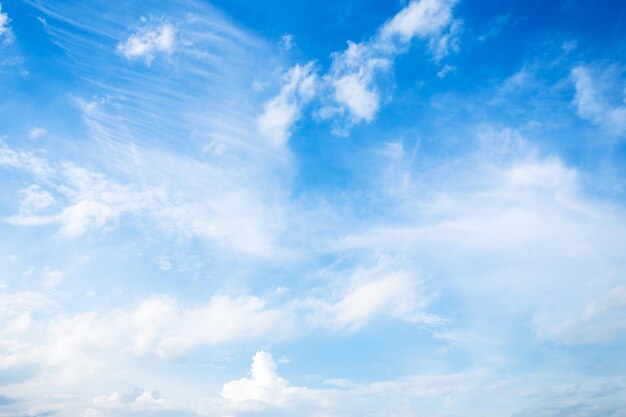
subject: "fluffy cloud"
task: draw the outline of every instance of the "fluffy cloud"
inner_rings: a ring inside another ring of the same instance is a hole
[[[149,65],[157,53],[163,53],[169,55],[174,51],[176,39],[176,29],[171,23],[163,23],[159,25],[148,25],[139,29],[136,33],[132,34],[128,39],[118,44],[117,50],[129,60],[143,58]]]
[[[367,41],[357,44],[349,42],[347,50],[333,55],[332,67],[327,77],[334,90],[334,97],[339,107],[348,110],[352,124],[361,121],[371,122],[380,107],[381,95],[375,85],[379,74],[383,74],[390,68],[395,57],[405,52],[414,38],[418,38],[428,41],[435,58],[440,59],[447,54],[454,41],[460,24],[452,19],[452,8],[455,2],[444,0],[421,0],[413,1],[388,22],[384,24],[372,38]]]
[[[219,239],[222,246],[225,242],[233,250],[264,257],[273,255],[276,249],[271,236],[272,222],[262,219],[270,215],[259,208],[259,197],[251,191],[229,187],[223,190],[220,203],[195,192],[195,188],[185,195],[179,189],[174,193],[160,186],[145,186],[131,183],[123,184],[100,173],[65,162],[51,164],[29,152],[13,150],[0,140],[0,166],[24,170],[34,175],[42,183],[31,185],[17,194],[21,197],[20,213],[3,219],[8,223],[17,226],[37,226],[59,224],[59,236],[72,238],[79,237],[93,231],[114,229],[126,217],[132,216],[150,219],[162,232],[186,239],[197,237],[208,240]],[[199,167],[208,172],[213,172],[209,167]],[[191,175],[198,175],[198,171],[192,170]]]
[[[304,388],[294,387],[289,386],[288,381],[279,376],[277,370],[277,366],[271,354],[259,350],[253,357],[250,372],[250,377],[225,383],[220,394],[226,399],[236,403],[247,402],[255,402],[275,406],[279,406],[285,402],[289,396],[305,390]]]
[[[328,73],[321,77],[320,86],[315,91],[320,99],[320,107],[316,113],[321,119],[335,119],[336,125],[332,132],[343,135],[351,125],[364,121],[370,123],[379,110],[381,105],[383,90],[381,77],[388,73],[396,56],[405,53],[414,37],[427,41],[436,60],[443,58],[449,51],[458,49],[458,34],[460,30],[460,22],[452,19],[452,9],[455,2],[447,0],[417,0],[411,2],[389,21],[380,27],[369,40],[359,43],[349,42],[346,50],[332,54],[332,63]],[[297,78],[293,76],[302,72],[301,66],[296,66],[287,74],[285,83],[278,95],[266,103],[264,112],[259,121],[260,132],[280,143],[287,142],[292,125],[299,119],[302,107],[311,100],[313,92],[301,98],[297,93]]]
[[[435,416],[466,415],[470,409],[472,414],[489,417],[509,416],[549,415],[548,410],[575,408],[586,408],[589,402],[609,413],[616,412],[624,401],[620,397],[626,389],[619,377],[594,380],[582,378],[571,379],[569,375],[527,374],[516,377],[503,377],[488,369],[455,373],[408,375],[399,379],[374,382],[367,384],[344,380],[329,380],[317,388],[295,387],[289,385],[276,371],[276,365],[271,355],[261,351],[254,356],[249,377],[225,383],[220,394],[230,402],[225,407],[226,413],[243,416],[327,416],[331,415],[406,416]],[[575,382],[564,384],[563,378]],[[581,417],[597,415],[581,413]]]
[[[285,145],[290,134],[290,130],[295,121],[300,118],[302,107],[312,99],[315,93],[316,83],[317,78],[313,71],[313,62],[303,66],[297,65],[285,74],[284,79],[284,83],[279,94],[275,97],[265,103],[263,112],[258,119],[258,124],[259,132],[274,146],[281,146]]]
[[[407,43],[416,37],[429,37],[441,34],[450,23],[452,19],[452,8],[455,2],[454,0],[421,0],[419,1],[413,1],[382,27],[380,31],[381,40],[386,41],[397,37],[403,43]]]
[[[617,68],[597,69],[586,66],[579,66],[572,70],[572,76],[576,90],[574,101],[579,116],[603,127],[609,131],[618,134],[626,133],[626,90],[623,82],[618,81]]]

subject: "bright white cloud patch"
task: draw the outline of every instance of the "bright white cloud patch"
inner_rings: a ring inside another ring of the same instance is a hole
[[[176,29],[171,23],[164,23],[159,25],[149,25],[141,28],[126,40],[118,44],[117,49],[123,55],[130,60],[141,58],[145,60],[148,64],[154,59],[157,53],[162,53],[168,55],[174,51],[176,40]]]
[[[333,119],[335,124],[334,133],[344,135],[350,126],[363,121],[369,123],[373,121],[381,106],[382,96],[385,90],[384,78],[392,67],[394,58],[406,51],[415,37],[427,41],[435,59],[440,60],[452,50],[458,49],[457,38],[461,23],[452,19],[452,8],[455,2],[446,0],[417,0],[411,2],[393,18],[378,29],[375,35],[368,40],[360,43],[349,42],[346,50],[332,54],[332,64],[327,74],[320,78],[321,84],[307,95],[297,94],[297,75],[302,72],[302,67],[296,66],[289,72],[279,95],[267,102],[259,119],[259,126],[261,133],[275,142],[284,143],[288,140],[292,126],[300,117],[302,108],[313,98],[313,94],[320,98],[320,107],[316,113],[321,119]],[[311,69],[311,63],[303,68]]]
[[[456,1],[453,0],[421,0],[417,1],[413,1],[388,22],[381,29],[381,37],[383,41],[396,37],[400,38],[403,43],[407,43],[415,37],[427,37],[439,34],[448,26],[452,18],[452,7]]]
[[[12,42],[12,33],[11,29],[9,25],[10,21],[11,21],[7,13],[2,11],[2,3],[0,3],[0,40],[7,42]]]
[[[225,383],[221,392],[222,397],[234,402],[259,402],[265,404],[276,406],[280,405],[286,401],[286,397],[304,389],[290,386],[287,381],[278,375],[276,363],[273,358],[272,355],[263,351],[259,351],[254,355],[249,378],[245,378]]]
[[[313,296],[301,301],[301,306],[310,312],[307,319],[315,326],[321,326],[336,330],[355,331],[361,328],[374,319],[386,316],[418,324],[436,324],[441,320],[424,312],[429,302],[429,296],[423,291],[420,280],[413,274],[407,271],[394,269],[390,259],[381,259],[378,265],[370,269],[360,269],[354,272],[348,280],[339,279],[336,287],[328,289],[328,293],[323,299]]]

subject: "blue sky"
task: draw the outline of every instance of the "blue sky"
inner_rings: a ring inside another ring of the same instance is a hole
[[[626,417],[626,187],[626,8],[621,1],[484,1],[460,0],[285,2],[238,0],[157,2],[2,0],[0,18],[0,416],[173,416]]]

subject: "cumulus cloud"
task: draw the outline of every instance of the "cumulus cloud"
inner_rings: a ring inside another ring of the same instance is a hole
[[[574,101],[579,116],[605,128],[609,131],[618,134],[626,133],[626,84],[618,80],[618,70],[614,68],[599,69],[586,66],[578,66],[571,71],[576,90]]]
[[[278,375],[276,363],[273,358],[272,355],[263,351],[258,351],[253,358],[249,377],[225,383],[221,392],[221,396],[235,403],[248,402],[257,402],[269,405],[278,406],[285,403],[288,396],[305,390],[304,388],[294,387],[289,386],[289,382]]]
[[[171,23],[163,23],[158,25],[148,25],[141,28],[124,41],[119,43],[117,47],[118,52],[122,54],[129,60],[143,58],[149,65],[158,53],[169,55],[174,51],[176,40],[176,29]]]
[[[279,95],[267,102],[259,122],[260,132],[280,143],[285,143],[288,139],[292,125],[299,119],[303,106],[311,100],[314,92],[320,100],[320,107],[316,113],[320,119],[334,119],[336,123],[333,133],[344,134],[351,125],[361,122],[371,122],[380,109],[385,89],[383,79],[392,67],[394,58],[407,51],[413,39],[418,38],[427,42],[434,58],[438,61],[452,50],[458,50],[458,35],[461,27],[460,22],[452,18],[452,8],[456,2],[447,0],[414,0],[389,21],[380,27],[371,38],[360,43],[349,42],[346,50],[332,54],[332,63],[328,73],[320,78],[320,87],[303,97],[293,93],[297,90],[297,79],[293,76],[302,72],[300,65],[295,67],[289,72]]]

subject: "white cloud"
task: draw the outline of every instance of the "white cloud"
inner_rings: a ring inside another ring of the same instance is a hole
[[[617,80],[618,76],[616,68],[596,69],[586,66],[579,66],[572,70],[572,76],[576,90],[574,101],[579,116],[603,127],[609,131],[618,134],[626,133],[626,90],[623,83]]]
[[[437,77],[440,78],[444,78],[448,75],[453,73],[456,71],[456,67],[447,64],[437,73]]]
[[[279,94],[275,97],[265,103],[263,112],[258,119],[258,128],[260,133],[264,137],[274,146],[284,146],[288,139],[292,126],[301,116],[302,107],[312,99],[315,93],[317,76],[314,73],[313,63],[311,62],[304,66],[297,65],[288,71],[284,76],[284,83]]]
[[[0,167],[4,167],[30,171],[36,176],[41,177],[45,177],[49,174],[51,169],[45,160],[42,159],[30,152],[24,151],[15,151],[10,148],[2,138],[0,138]]]
[[[20,213],[27,214],[37,213],[51,206],[54,202],[54,198],[48,191],[44,190],[38,185],[31,185],[24,189],[20,190],[18,194],[20,195],[22,199],[20,203]]]
[[[147,389],[144,390],[136,389],[129,392],[121,394],[119,392],[115,392],[109,395],[94,397],[92,401],[93,405],[105,408],[118,408],[123,407],[127,409],[130,404],[134,409],[143,408],[165,408],[168,404],[167,400],[161,397],[159,393],[153,390]]]
[[[305,389],[297,387],[291,387],[286,380],[279,376],[277,370],[277,366],[271,354],[259,350],[254,356],[250,371],[250,377],[225,383],[221,392],[221,396],[229,400],[237,403],[244,402],[258,402],[274,406],[279,406],[285,402],[288,396],[296,393]]]
[[[292,49],[295,46],[294,37],[292,34],[286,34],[282,36],[281,37],[281,46],[283,50],[288,51]]]
[[[436,59],[440,59],[448,53],[449,48],[456,48],[455,41],[459,23],[452,20],[452,8],[454,2],[442,0],[413,1],[388,22],[383,25],[371,39],[357,44],[348,41],[348,48],[343,52],[333,54],[333,62],[330,72],[326,77],[334,91],[334,98],[339,106],[348,110],[352,124],[361,121],[371,122],[380,107],[381,93],[376,85],[381,74],[385,74],[392,66],[393,59],[398,55],[404,53],[409,46],[412,39],[416,37],[427,40]]]
[[[419,38],[427,41],[435,59],[440,60],[452,50],[458,50],[458,35],[461,27],[460,22],[452,19],[452,8],[455,2],[446,0],[417,0],[411,2],[393,18],[378,29],[375,35],[368,40],[360,43],[349,42],[346,51],[332,53],[332,63],[328,73],[321,77],[319,87],[307,89],[307,94],[299,94],[299,83],[301,78],[312,85],[315,79],[311,73],[311,62],[304,67],[296,66],[285,76],[285,83],[278,95],[265,104],[263,114],[258,118],[260,132],[274,143],[283,144],[287,142],[293,125],[301,116],[302,108],[312,100],[314,93],[320,100],[320,107],[315,114],[322,119],[335,119],[336,125],[333,129],[333,133],[344,134],[351,125],[364,121],[370,123],[380,109],[385,90],[381,84],[381,79],[392,67],[393,59],[407,50],[412,39]]]
[[[607,413],[619,409],[624,402],[621,398],[626,389],[620,378],[594,378],[564,374],[525,373],[514,376],[503,376],[493,369],[484,369],[454,373],[423,373],[419,375],[407,375],[398,379],[363,383],[347,380],[330,379],[316,388],[290,386],[276,371],[276,365],[270,354],[261,351],[254,356],[250,377],[225,383],[220,394],[230,402],[218,410],[225,415],[298,417],[313,416],[350,416],[365,415],[379,417],[391,415],[401,417],[416,416],[431,416],[472,415],[489,417],[537,415],[540,411],[565,409],[582,406],[590,401]],[[559,415],[546,413],[538,415]]]
[[[151,25],[141,28],[126,40],[118,44],[117,50],[129,60],[143,58],[149,65],[157,53],[162,53],[169,55],[174,51],[176,40],[176,29],[171,23],[163,23],[159,25]]]
[[[606,328],[601,319],[578,320],[589,305],[620,284],[626,271],[623,267],[621,248],[626,244],[626,214],[618,207],[586,195],[582,185],[581,173],[554,156],[539,157],[534,148],[513,131],[482,131],[480,149],[475,153],[431,170],[423,169],[416,176],[413,164],[396,158],[412,158],[400,152],[393,152],[395,159],[384,163],[403,168],[389,176],[380,176],[380,195],[393,199],[395,209],[382,218],[355,225],[338,239],[336,248],[351,254],[354,250],[376,251],[383,247],[390,253],[403,254],[418,267],[424,263],[446,265],[446,279],[450,280],[448,290],[462,295],[468,308],[495,326],[497,321],[488,317],[490,311],[504,307],[525,312],[528,321],[540,337],[571,343],[587,343],[589,339],[580,332],[573,331],[579,324],[590,336],[597,333],[616,338],[626,331],[619,323],[617,310],[605,318]],[[572,319],[566,330],[552,330]],[[485,298],[485,294],[497,294],[497,298]],[[476,265],[472,271],[467,271],[467,265]]]
[[[76,238],[93,231],[114,229],[124,218],[131,217],[149,219],[164,233],[187,239],[198,237],[208,240],[217,240],[234,251],[247,253],[262,257],[273,256],[278,252],[272,238],[274,223],[268,220],[270,213],[264,211],[254,191],[239,187],[226,187],[221,191],[221,198],[219,202],[204,195],[205,191],[197,194],[196,184],[192,184],[188,194],[181,193],[181,188],[171,192],[161,186],[143,186],[136,184],[122,184],[100,173],[79,167],[67,161],[52,165],[28,152],[14,151],[0,140],[0,165],[26,170],[42,178],[48,189],[33,185],[21,191],[22,202],[19,214],[7,217],[3,221],[16,226],[38,226],[56,224],[60,226],[58,233],[61,237]],[[203,171],[214,174],[212,168],[196,164],[187,170],[190,175],[198,176]],[[173,181],[175,171],[184,182],[189,179],[176,163],[168,181]],[[53,204],[57,211],[41,213]],[[172,161],[163,161],[162,169]],[[270,214],[280,213],[278,209]]]
[[[11,43],[13,40],[13,34],[10,25],[11,20],[6,12],[2,12],[2,5],[0,2],[0,39],[5,43]]]
[[[8,372],[35,369],[40,375],[35,378],[29,372],[25,378],[34,378],[31,384],[47,391],[53,386],[76,386],[82,382],[114,376],[128,364],[141,360],[155,363],[178,358],[196,349],[234,344],[275,342],[291,336],[295,330],[290,313],[267,306],[265,301],[255,297],[241,296],[234,298],[218,294],[202,305],[185,308],[175,299],[166,297],[150,297],[131,309],[116,309],[101,313],[95,311],[70,315],[49,312],[45,317],[36,314],[42,307],[41,301],[28,294],[16,293],[5,296],[0,292],[0,301],[4,301],[4,311],[0,310],[0,325],[8,331],[0,341],[0,370]],[[136,396],[142,404],[155,404],[159,398],[148,393]],[[94,387],[100,389],[107,385],[103,382]]]
[[[47,134],[47,130],[45,128],[39,127],[34,127],[29,130],[29,137],[31,140],[35,140],[44,136]]]
[[[385,316],[417,324],[436,324],[442,320],[424,312],[429,303],[429,295],[423,290],[421,281],[413,273],[399,269],[395,269],[390,259],[382,258],[375,267],[368,269],[358,268],[348,280],[338,279],[339,287],[326,289],[327,294],[322,298],[313,295],[300,302],[300,306],[311,311],[307,318],[315,326],[320,326],[338,330],[355,331],[361,328],[374,319]]]
[[[449,24],[452,18],[452,8],[455,2],[454,0],[420,0],[418,1],[413,1],[388,22],[381,29],[381,39],[386,40],[398,37],[402,43],[407,43],[415,37],[428,37],[440,34]]]
[[[347,106],[350,110],[353,116],[356,121],[363,120],[370,122],[372,121],[379,108],[379,99],[376,93],[368,90],[367,83],[362,82],[356,74],[351,74],[334,81],[333,85],[335,89],[335,96],[338,102]]]

